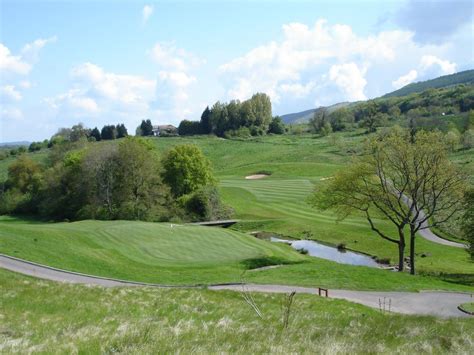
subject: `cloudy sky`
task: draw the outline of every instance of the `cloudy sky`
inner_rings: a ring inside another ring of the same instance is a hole
[[[90,127],[124,122],[132,133],[143,118],[150,118],[156,124],[176,124],[183,119],[198,119],[205,106],[219,100],[246,99],[256,92],[264,92],[271,96],[274,114],[283,114],[344,101],[353,101],[376,97],[412,82],[474,68],[473,1],[369,1],[217,1],[167,1],[149,2],[114,0],[88,1],[0,0],[0,142],[49,138],[59,128],[81,122]]]

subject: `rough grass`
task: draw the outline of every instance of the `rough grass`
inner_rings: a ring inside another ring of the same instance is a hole
[[[267,294],[253,294],[254,300],[263,313],[263,319],[259,318],[238,292],[197,289],[180,290],[141,288],[117,288],[109,289],[62,284],[36,280],[0,270],[0,353],[129,353],[133,354],[156,353],[325,353],[446,353],[467,354],[473,351],[474,322],[469,319],[438,319],[433,317],[383,314],[376,310],[341,300],[326,299],[315,296],[296,294],[286,330],[282,325],[282,302],[285,295]]]

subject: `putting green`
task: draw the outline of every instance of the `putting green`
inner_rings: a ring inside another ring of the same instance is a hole
[[[70,223],[37,223],[33,221],[27,222],[5,217],[0,219],[0,252],[10,255],[64,269],[98,275],[138,281],[173,283],[189,283],[236,281],[251,260],[257,259],[274,258],[288,261],[299,259],[299,255],[281,246],[262,241],[235,231],[226,229],[164,223],[150,223],[134,221],[85,221]]]

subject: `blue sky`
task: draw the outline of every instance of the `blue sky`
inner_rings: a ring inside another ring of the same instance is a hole
[[[143,118],[150,118],[156,124],[178,124],[181,119],[199,119],[202,109],[218,100],[245,99],[257,92],[266,92],[272,99],[274,114],[283,114],[344,101],[354,101],[376,97],[409,83],[473,68],[473,5],[471,1],[230,1],[167,1],[151,2],[111,0],[95,1],[0,1],[0,141],[37,140],[48,138],[59,128],[81,122],[90,127],[124,122],[132,133]]]

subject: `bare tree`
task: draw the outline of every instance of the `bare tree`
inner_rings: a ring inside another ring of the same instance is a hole
[[[405,228],[409,228],[411,273],[415,274],[415,246],[416,234],[420,230],[440,225],[454,216],[463,209],[462,198],[467,186],[463,174],[448,160],[441,133],[420,131],[413,139],[406,131],[395,130],[389,134],[370,140],[367,144],[366,155],[354,161],[351,165],[340,172],[323,187],[316,190],[311,200],[314,206],[324,209],[334,209],[343,219],[355,210],[361,211],[367,219],[372,230],[382,238],[398,245],[399,255],[399,272],[404,269],[404,252],[406,243]],[[396,226],[399,235],[394,237],[378,227],[374,218],[375,214],[383,216]]]

